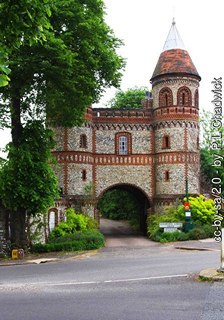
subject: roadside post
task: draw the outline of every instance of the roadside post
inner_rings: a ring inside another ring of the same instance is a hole
[[[221,248],[221,263],[220,270],[218,271],[224,272],[224,228],[221,229],[222,233]]]
[[[191,213],[189,200],[188,187],[188,179],[186,179],[186,200],[183,205],[184,205],[185,215],[185,222],[183,226],[185,232],[187,232],[191,230],[192,228],[193,230],[193,225],[191,219]]]

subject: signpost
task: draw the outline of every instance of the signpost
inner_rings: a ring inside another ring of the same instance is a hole
[[[164,232],[173,232],[178,231],[178,229],[183,227],[183,224],[182,223],[174,222],[162,222],[164,223],[161,223],[160,222],[159,227],[164,229]]]

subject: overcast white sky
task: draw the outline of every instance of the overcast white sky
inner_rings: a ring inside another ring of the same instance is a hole
[[[208,110],[212,108],[210,102],[212,97],[211,90],[211,82],[214,77],[224,76],[224,0],[205,1],[199,0],[156,0],[152,1],[148,0],[104,0],[107,10],[106,21],[114,31],[117,37],[123,40],[124,45],[118,52],[127,59],[127,63],[121,86],[122,91],[135,86],[147,86],[151,89],[149,81],[151,77],[171,26],[173,15],[175,18],[177,28],[184,43],[202,79],[200,87],[200,107]],[[97,106],[102,108],[108,100],[113,97],[115,90],[112,89],[107,91],[101,101]],[[0,130],[0,149],[9,141],[9,135]]]

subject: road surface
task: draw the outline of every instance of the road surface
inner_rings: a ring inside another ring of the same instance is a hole
[[[128,245],[109,246],[94,254],[90,254],[82,258],[72,258],[55,263],[4,267],[0,267],[0,320],[7,320],[138,320],[224,320],[224,309],[223,305],[224,289],[223,283],[214,283],[200,282],[195,279],[195,274],[206,268],[219,266],[219,250],[209,251],[188,251],[175,249],[173,244],[164,245],[148,241],[148,246],[144,245],[147,239],[140,237],[144,244],[135,246]],[[128,238],[131,242],[131,234]]]

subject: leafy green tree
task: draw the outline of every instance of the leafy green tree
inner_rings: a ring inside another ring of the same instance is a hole
[[[59,186],[51,165],[53,159],[50,151],[54,144],[51,130],[46,129],[40,121],[28,121],[26,125],[23,129],[20,146],[16,147],[12,144],[8,144],[9,159],[4,164],[0,172],[0,196],[5,207],[10,210],[11,243],[24,247],[27,241],[25,227],[27,217],[40,213],[46,212],[50,205],[53,205],[55,199],[58,195]]]
[[[119,109],[122,108],[142,108],[142,104],[141,103],[142,99],[144,99],[146,95],[147,89],[146,87],[142,87],[138,88],[139,87],[133,87],[135,88],[130,88],[125,91],[117,91],[114,98],[110,100],[109,104],[108,104],[110,107]]]
[[[50,23],[52,27],[44,32],[44,41],[31,43],[29,38],[21,37],[22,43],[19,47],[13,47],[9,54],[8,65],[11,70],[10,77],[10,85],[0,88],[1,95],[0,116],[1,126],[11,126],[12,142],[9,148],[9,153],[7,165],[3,169],[1,176],[2,201],[6,207],[11,209],[13,213],[11,216],[12,222],[17,228],[12,228],[12,240],[18,244],[24,243],[25,233],[25,216],[44,209],[54,200],[56,187],[54,182],[53,172],[45,173],[39,169],[39,165],[44,169],[48,162],[48,157],[38,158],[36,150],[44,143],[46,147],[45,156],[51,147],[50,143],[45,143],[45,138],[40,134],[50,134],[42,124],[42,130],[30,131],[30,139],[36,141],[37,149],[27,148],[27,130],[32,128],[32,122],[35,127],[37,119],[48,125],[72,126],[81,123],[87,106],[98,100],[106,87],[119,85],[125,61],[116,53],[116,49],[121,45],[121,41],[115,37],[113,32],[104,21],[104,5],[102,0],[57,0],[51,10]],[[39,188],[34,188],[42,181],[41,176],[45,177],[50,174],[46,201],[41,201],[43,195]],[[26,185],[21,184],[25,181]]]
[[[45,30],[49,30],[50,26],[49,18],[51,14],[51,9],[54,1],[38,0],[25,0],[15,1],[1,0],[0,7],[0,87],[8,84],[10,70],[8,67],[8,56],[15,48],[19,48],[23,43],[24,41],[28,41],[30,45],[36,42],[45,40]]]

